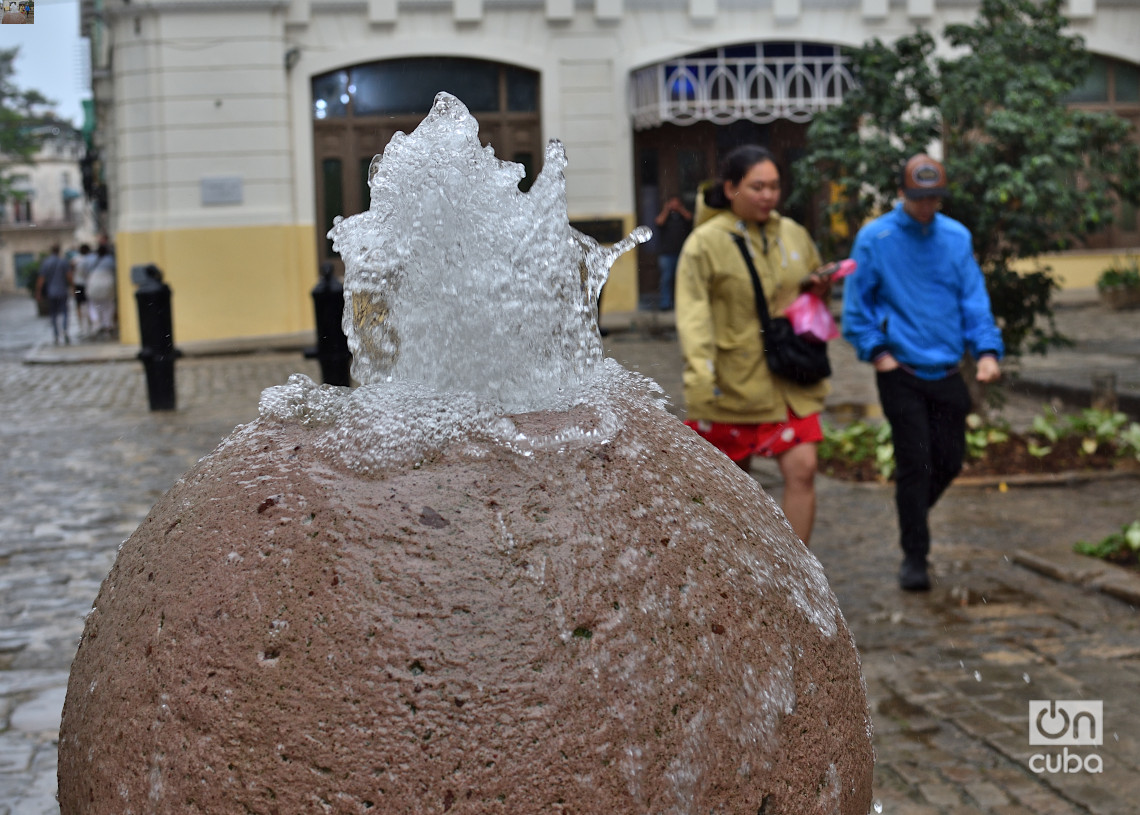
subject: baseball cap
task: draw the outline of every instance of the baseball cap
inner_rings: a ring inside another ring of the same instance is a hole
[[[908,160],[902,173],[902,187],[906,197],[913,200],[934,197],[943,197],[947,195],[945,170],[942,164],[925,154],[918,154]]]

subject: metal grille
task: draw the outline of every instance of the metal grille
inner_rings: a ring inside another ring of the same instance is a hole
[[[856,84],[849,68],[849,60],[838,46],[797,43],[761,43],[720,48],[647,67],[633,73],[630,91],[630,106],[635,129],[642,130],[669,122],[685,125],[700,121],[724,124],[742,120],[765,124],[781,118],[806,123],[816,113],[841,104],[845,92]]]

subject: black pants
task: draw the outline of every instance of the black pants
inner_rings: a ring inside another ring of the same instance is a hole
[[[928,519],[929,510],[961,470],[965,451],[965,421],[971,407],[971,399],[960,373],[934,381],[924,380],[900,368],[876,375],[877,385],[884,413],[891,426],[896,466],[896,502],[900,532],[900,544],[908,562],[925,563],[930,546]]]

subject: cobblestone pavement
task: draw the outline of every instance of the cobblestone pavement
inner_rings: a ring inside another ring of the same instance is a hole
[[[895,523],[890,489],[820,479],[820,514],[813,543],[860,646],[876,731],[876,812],[916,814],[1060,815],[1064,813],[1140,814],[1140,702],[1135,679],[1140,662],[1140,614],[1129,604],[1069,582],[1053,580],[1015,564],[1018,549],[1048,555],[1068,548],[1077,538],[1098,538],[1136,517],[1140,482],[1131,479],[1014,489],[952,487],[935,512],[933,562],[936,585],[930,596],[906,596],[895,589]],[[32,345],[50,339],[50,330],[26,298],[0,298],[0,488],[9,500],[0,520],[0,815],[55,815],[56,737],[68,671],[83,620],[119,546],[168,487],[237,425],[255,417],[259,392],[299,371],[317,378],[316,364],[295,352],[187,358],[177,364],[178,411],[148,412],[142,367],[136,361],[32,366],[20,362]],[[1055,773],[1057,749],[1030,747],[1028,707],[1030,700],[1103,700],[1103,745],[1068,748],[1071,758]],[[681,412],[677,344],[668,336],[634,331],[609,336],[608,353],[659,381]],[[836,373],[830,413],[839,417],[876,401],[869,368],[854,363],[842,342],[833,344]],[[1063,314],[1082,332],[1106,331],[1106,318],[1089,305]],[[1040,398],[1012,397],[1007,410],[1018,421],[1040,408]],[[778,497],[781,486],[776,469],[764,464],[753,474]],[[1140,322],[1127,315],[1114,324],[1134,341],[1140,337]],[[1127,373],[1128,361],[1116,353],[1111,361]],[[1037,753],[1048,754],[1051,765],[1032,760]]]

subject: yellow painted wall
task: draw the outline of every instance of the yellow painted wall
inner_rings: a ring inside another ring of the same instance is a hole
[[[116,237],[121,343],[139,345],[138,315],[130,274],[131,266],[153,263],[159,267],[172,292],[174,343],[287,334],[315,329],[311,291],[317,280],[315,230],[311,225],[253,227],[170,230],[142,233],[119,233]],[[610,272],[602,303],[603,311],[636,311],[638,300],[637,252],[633,249],[618,258]],[[632,214],[622,217],[626,235],[635,227]]]
[[[285,334],[315,329],[311,291],[318,280],[314,226],[307,224],[232,228],[209,228],[116,234],[116,244],[121,343],[134,345],[139,343],[137,308],[130,276],[131,265],[153,263],[159,267],[172,292],[174,344],[190,341]]]
[[[636,311],[638,307],[639,293],[637,251],[636,246],[619,257],[612,267],[603,291],[600,311],[604,314],[619,312]],[[633,213],[620,216],[604,216],[610,218],[621,218],[623,225],[622,231],[623,237],[632,232],[636,225]]]
[[[1128,259],[1137,257],[1140,253],[1140,249],[1044,255],[1032,260],[1024,260],[1014,264],[1014,269],[1020,272],[1031,271],[1042,266],[1049,266],[1063,289],[1094,287],[1099,276],[1105,269],[1113,265],[1114,260],[1120,265]]]

